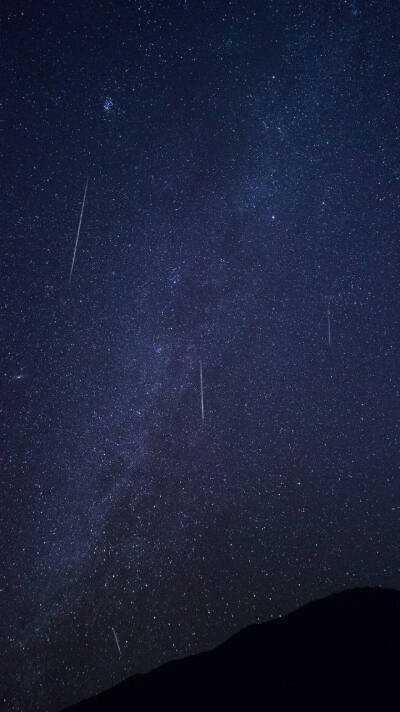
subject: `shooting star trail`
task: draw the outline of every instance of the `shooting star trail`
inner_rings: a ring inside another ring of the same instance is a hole
[[[331,330],[330,311],[330,307],[328,302],[328,311],[327,315],[328,321],[328,341],[329,347],[331,344]]]
[[[202,362],[200,359],[200,384],[201,404],[201,412],[202,422],[204,425],[204,404],[203,383],[203,373]]]
[[[88,178],[85,185],[84,194],[81,209],[76,238],[73,254],[72,262],[69,277],[69,282],[71,282],[74,266],[76,255],[77,247],[79,239],[80,232],[82,220],[85,204],[88,185]]]
[[[119,653],[120,657],[122,655],[120,646],[118,637],[116,632],[113,626],[112,629],[114,636],[115,640]]]
[[[330,305],[331,301],[334,297],[330,295],[325,297],[327,300],[327,327],[328,345],[331,346],[331,316]]]

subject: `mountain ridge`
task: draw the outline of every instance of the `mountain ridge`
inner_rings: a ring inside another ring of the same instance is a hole
[[[358,588],[344,591],[310,602],[288,614],[265,623],[253,624],[236,633],[212,650],[178,660],[172,660],[147,673],[134,675],[112,688],[63,710],[63,712],[87,712],[124,711],[140,709],[152,710],[170,706],[175,710],[205,709],[209,710],[254,709],[325,709],[340,705],[341,709],[369,709],[374,700],[377,709],[382,709],[383,699],[395,700],[396,657],[394,653],[400,634],[400,590],[380,588]]]

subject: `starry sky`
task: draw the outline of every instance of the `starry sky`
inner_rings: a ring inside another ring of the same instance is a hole
[[[397,292],[400,167],[399,117],[400,5],[394,0],[119,0],[2,0],[1,15],[3,89],[0,98],[1,173],[2,177],[0,314],[1,508],[0,634],[2,697],[9,712],[52,712],[168,660],[210,648],[249,623],[266,620],[333,591],[360,585],[400,586],[397,540],[400,507],[396,439],[399,413]],[[69,277],[82,207],[82,220],[71,281]],[[200,363],[203,377],[204,423],[201,410]]]

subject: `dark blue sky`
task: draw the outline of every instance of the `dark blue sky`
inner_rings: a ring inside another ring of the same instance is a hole
[[[399,585],[396,531],[398,527],[398,296],[400,8],[397,3],[299,0],[88,2],[3,2],[1,6],[3,87],[0,106],[2,193],[1,364],[0,379],[2,500],[1,649],[8,710],[51,712],[168,659],[207,649],[248,623],[273,617],[325,593],[355,585]],[[69,276],[86,180],[88,187],[71,283]],[[199,363],[203,364],[205,423],[201,418]]]

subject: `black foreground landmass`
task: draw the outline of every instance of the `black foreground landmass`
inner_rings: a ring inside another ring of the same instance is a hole
[[[69,708],[65,712],[76,712],[172,710],[286,710],[367,709],[386,710],[397,709],[400,702],[400,591],[376,588],[365,588],[341,592],[308,604],[292,613],[266,623],[249,626],[211,651],[168,663],[146,674],[135,675],[109,690]]]

